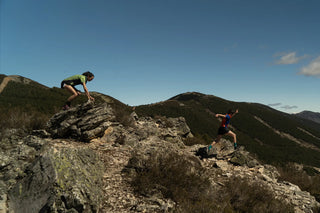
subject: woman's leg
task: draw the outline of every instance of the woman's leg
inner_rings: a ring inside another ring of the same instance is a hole
[[[64,88],[72,94],[67,100],[69,103],[75,98],[79,95],[77,92],[72,86],[68,85],[64,85]]]

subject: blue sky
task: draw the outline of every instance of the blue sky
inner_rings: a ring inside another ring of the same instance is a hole
[[[120,0],[0,0],[0,73],[8,75],[22,75],[50,87],[58,87],[64,78],[90,70],[95,74],[95,79],[87,85],[90,91],[97,91],[111,96],[129,105],[149,104],[165,100],[181,93],[193,91],[214,95],[233,101],[254,102],[272,106],[276,109],[290,113],[306,110],[320,112],[320,50],[319,45],[320,1],[310,0],[258,0]]]

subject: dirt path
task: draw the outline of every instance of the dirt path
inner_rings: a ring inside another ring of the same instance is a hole
[[[101,213],[105,213],[130,212],[130,208],[136,204],[138,204],[138,200],[134,194],[132,188],[124,176],[122,171],[125,166],[128,162],[131,154],[129,150],[123,149],[121,147],[117,147],[112,149],[106,149],[103,154],[105,157],[105,161],[106,171],[103,178],[104,183],[104,187],[105,199],[102,205]]]
[[[5,77],[2,82],[0,86],[0,95],[4,89],[7,85],[10,80],[13,80],[9,77]]]

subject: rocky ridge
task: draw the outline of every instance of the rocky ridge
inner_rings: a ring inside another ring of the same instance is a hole
[[[128,115],[129,122],[124,125],[117,120],[116,111],[109,104],[94,105],[87,103],[62,112],[58,113],[49,120],[47,130],[36,131],[31,135],[25,136],[17,131],[10,130],[0,144],[0,212],[168,212],[181,212],[181,206],[174,200],[163,194],[161,190],[156,188],[149,192],[139,193],[132,183],[139,171],[147,171],[150,159],[160,159],[164,156],[171,154],[189,163],[188,173],[209,177],[211,187],[221,188],[225,186],[227,180],[237,177],[245,178],[250,182],[268,187],[273,193],[275,198],[283,200],[294,208],[294,212],[312,212],[320,208],[320,204],[307,192],[301,191],[298,186],[285,182],[278,181],[279,174],[273,166],[261,164],[242,148],[234,152],[231,142],[224,140],[214,147],[214,152],[208,153],[202,145],[185,146],[182,140],[193,137],[183,117],[155,119],[148,117],[139,118],[135,113]]]

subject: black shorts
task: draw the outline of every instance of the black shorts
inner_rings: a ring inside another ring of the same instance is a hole
[[[61,84],[61,89],[65,88],[64,87],[64,85],[69,85],[64,81],[62,81]]]
[[[218,131],[218,135],[223,135],[229,132],[230,130],[226,127],[219,127]]]
[[[70,82],[71,81],[62,81],[61,84],[61,89],[63,89],[65,85],[69,85],[69,86],[73,87],[74,90],[78,92],[82,92],[74,87],[76,86],[71,85]]]
[[[73,87],[73,88],[75,87],[71,85],[71,81],[62,81],[61,84],[61,88],[63,89],[65,85],[69,85]]]

